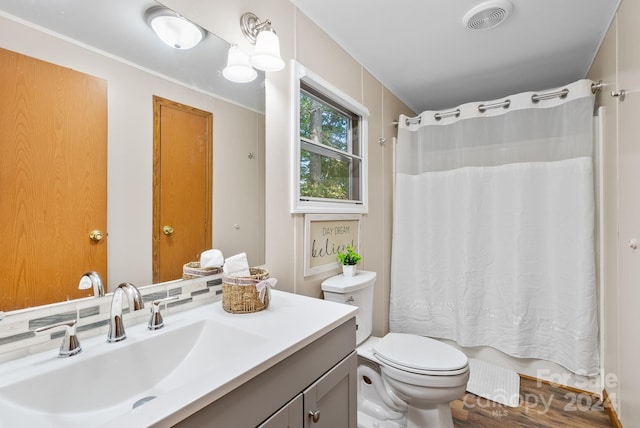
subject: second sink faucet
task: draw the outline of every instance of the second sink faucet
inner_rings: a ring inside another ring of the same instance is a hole
[[[88,289],[93,288],[93,292],[95,297],[103,297],[105,294],[103,283],[100,276],[97,272],[93,271],[89,271],[84,274],[80,279],[78,289]]]
[[[126,339],[126,334],[122,318],[123,302],[123,295],[126,295],[128,299],[129,310],[132,312],[144,308],[144,304],[142,296],[138,289],[132,283],[121,283],[115,290],[113,294],[111,306],[109,331],[107,337],[107,342],[116,342]]]

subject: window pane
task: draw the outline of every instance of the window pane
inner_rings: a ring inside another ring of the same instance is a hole
[[[351,152],[351,146],[350,133],[351,129],[350,117],[338,110],[315,98],[301,91],[300,96],[300,135],[315,142],[347,152]]]
[[[302,197],[310,197],[343,200],[359,200],[360,196],[359,190],[360,186],[359,180],[351,177],[359,177],[360,169],[360,160],[342,156],[328,156],[315,152],[311,146],[309,150],[301,149],[300,178],[300,192]]]

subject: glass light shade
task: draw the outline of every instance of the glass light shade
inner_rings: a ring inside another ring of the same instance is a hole
[[[251,65],[249,61],[249,56],[237,46],[235,45],[229,47],[227,64],[222,72],[224,77],[228,80],[240,83],[246,83],[254,80],[257,76],[257,72]]]
[[[160,15],[152,18],[150,22],[151,27],[162,41],[173,48],[180,49],[190,49],[197,45],[202,39],[204,35],[202,29],[193,23],[181,17],[172,15]]]
[[[251,65],[258,69],[265,71],[279,71],[283,69],[285,65],[284,61],[280,57],[279,39],[275,32],[267,30],[263,30],[258,33],[254,52],[250,59]]]

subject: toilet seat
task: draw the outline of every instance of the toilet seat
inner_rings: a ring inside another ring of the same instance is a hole
[[[465,354],[451,346],[433,339],[412,334],[394,333],[389,333],[373,346],[373,354],[381,363],[403,371],[420,375],[437,376],[454,376],[468,371],[468,360]]]

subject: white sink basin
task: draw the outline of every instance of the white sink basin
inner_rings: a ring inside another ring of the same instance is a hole
[[[106,333],[81,341],[83,352],[68,358],[58,358],[56,349],[0,364],[0,428],[31,426],[72,428],[104,426],[122,428],[131,427],[170,426],[218,399],[299,350],[355,315],[356,307],[314,299],[274,290],[269,308],[258,313],[237,315],[224,312],[219,302],[172,314],[165,314],[165,327],[157,331],[147,331],[146,323],[126,326],[127,340],[115,343],[106,343]]]
[[[117,343],[106,343],[102,336],[99,344],[91,342],[81,354],[61,360],[56,358],[54,352],[49,352],[51,358],[35,363],[30,371],[0,380],[0,408],[10,408],[19,418],[21,426],[32,416],[47,418],[49,422],[57,420],[63,422],[68,414],[71,423],[76,424],[84,413],[94,418],[96,412],[102,412],[107,408],[120,407],[120,411],[129,411],[145,404],[168,391],[187,384],[212,367],[217,367],[221,370],[236,359],[253,350],[267,339],[209,319],[184,323],[178,327],[150,332],[141,325],[129,328],[133,331],[125,341]],[[0,421],[5,422],[6,414],[2,414]],[[51,369],[40,370],[51,364]]]

